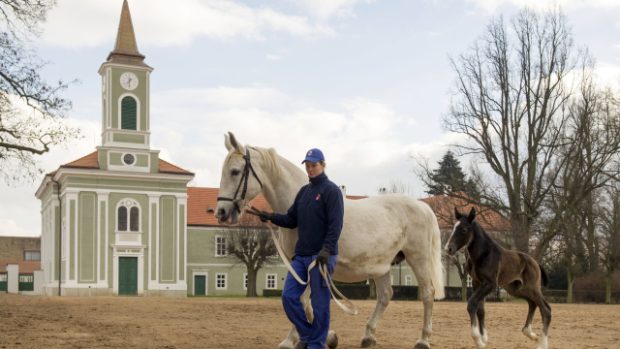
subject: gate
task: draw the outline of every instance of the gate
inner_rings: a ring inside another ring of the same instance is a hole
[[[21,274],[21,272],[18,277],[18,290],[21,291],[34,291],[34,274],[30,273],[25,273]]]
[[[8,277],[7,273],[0,273],[0,291],[2,291],[6,292],[8,287]]]

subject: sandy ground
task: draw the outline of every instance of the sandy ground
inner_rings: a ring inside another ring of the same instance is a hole
[[[1,294],[0,299],[0,348],[204,348],[275,349],[290,328],[279,299],[211,298],[106,297],[78,298],[36,297]],[[548,348],[585,348],[620,349],[620,306],[552,304],[553,318]],[[385,349],[400,348],[412,348],[421,331],[422,306],[420,302],[393,301],[387,309],[377,331],[377,348]],[[488,348],[535,348],[535,344],[520,333],[528,305],[516,303],[487,303],[487,317],[490,339]],[[465,303],[439,302],[435,304],[433,334],[431,340],[432,348],[475,348],[470,336]],[[358,348],[369,315],[374,307],[374,301],[353,301],[360,309],[360,315],[352,316],[345,314],[332,303],[332,328],[338,332],[341,349]],[[534,323],[535,330],[540,330],[540,317],[537,313]]]

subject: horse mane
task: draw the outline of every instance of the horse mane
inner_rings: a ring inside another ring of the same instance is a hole
[[[277,154],[274,148],[267,148],[269,149],[253,146],[248,146],[250,149],[255,150],[259,154],[265,165],[265,171],[269,172],[274,178],[281,176],[281,169]]]

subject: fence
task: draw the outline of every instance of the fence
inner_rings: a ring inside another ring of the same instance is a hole
[[[605,290],[573,290],[573,303],[605,303]],[[567,303],[568,290],[554,290],[548,289],[543,291],[545,296],[550,302],[557,303]],[[616,304],[620,304],[620,291],[616,291],[611,293],[611,303]]]

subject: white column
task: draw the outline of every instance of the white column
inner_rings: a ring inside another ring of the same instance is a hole
[[[148,274],[147,279],[149,284],[148,288],[151,289],[150,283],[159,284],[159,205],[160,195],[153,194],[149,194],[149,202],[148,206],[149,218],[149,235],[148,244],[149,264],[147,270]],[[155,279],[152,278],[151,268],[155,268]],[[155,210],[151,210],[154,203],[155,205]],[[152,227],[153,218],[156,224]]]
[[[99,247],[97,254],[98,258],[97,259],[98,262],[97,273],[100,276],[96,279],[101,281],[109,286],[108,279],[108,269],[109,247],[108,216],[109,206],[108,208],[109,198],[109,193],[107,192],[103,193],[97,192],[98,209],[101,213],[101,207],[106,207],[101,217],[98,213],[97,217],[99,217],[99,223],[97,229],[97,235],[98,243],[101,243],[101,238],[100,234],[103,234],[104,240],[104,254],[102,257],[100,254],[101,249]],[[101,279],[100,272],[101,268],[100,267],[100,262],[104,262],[104,275]],[[103,231],[101,231],[101,222],[103,222]]]
[[[181,283],[181,282],[186,283],[187,277],[187,209],[188,211],[187,202],[187,194],[183,195],[177,195],[177,205],[178,209],[177,211],[178,213],[177,226],[180,221],[180,206],[183,205],[184,207],[184,216],[183,218],[184,224],[179,234],[182,234],[184,243],[183,242],[183,246],[178,246],[178,249],[182,249],[184,258],[183,261],[179,261],[183,267],[183,278],[178,277],[178,282]]]
[[[10,293],[17,294],[19,291],[19,277],[18,279],[19,273],[19,265],[17,264],[8,264],[6,268],[7,270],[7,292]]]
[[[78,191],[72,190],[65,190],[66,206],[66,217],[67,241],[68,247],[67,251],[69,251],[70,245],[70,236],[71,218],[70,213],[71,205],[71,201],[75,201],[75,210],[73,220],[74,232],[73,230],[74,252],[74,279],[70,279],[70,273],[65,274],[67,275],[66,280],[72,280],[77,284],[78,276],[78,266],[79,262],[78,253],[79,236],[78,221],[79,208],[78,195]],[[67,272],[69,272],[69,268],[71,263],[71,256],[68,252],[67,259]]]

